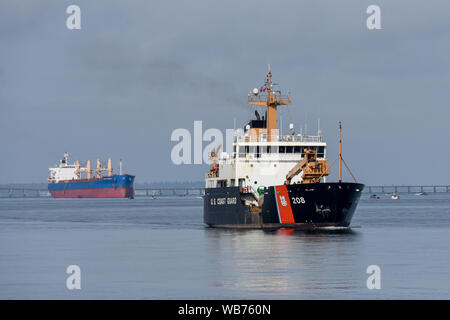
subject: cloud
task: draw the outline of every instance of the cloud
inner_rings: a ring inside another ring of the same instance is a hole
[[[416,172],[423,160],[417,151],[417,144],[430,149],[440,149],[440,158],[449,159],[450,153],[442,148],[449,133],[445,120],[449,115],[447,104],[448,99],[450,43],[448,12],[450,4],[433,1],[378,1],[382,11],[382,30],[369,32],[365,26],[366,9],[370,1],[242,1],[177,1],[173,2],[125,1],[77,1],[82,11],[82,30],[68,31],[65,26],[67,1],[8,1],[0,3],[0,62],[0,142],[8,152],[1,160],[0,175],[5,182],[45,181],[47,166],[68,149],[80,159],[102,154],[123,158],[140,181],[186,179],[191,180],[202,179],[205,167],[175,167],[170,161],[170,132],[179,127],[191,129],[194,120],[204,120],[204,127],[231,128],[235,117],[240,128],[255,111],[246,105],[247,93],[264,80],[267,64],[271,63],[275,81],[291,92],[294,105],[280,111],[284,124],[293,121],[297,128],[303,125],[307,114],[311,133],[320,115],[323,130],[330,145],[330,156],[335,150],[335,126],[338,120],[344,120],[346,140],[346,158],[368,183],[436,183],[448,179],[438,162],[427,173]],[[393,159],[409,159],[400,166],[392,165]],[[34,155],[35,161],[29,163],[29,153]]]

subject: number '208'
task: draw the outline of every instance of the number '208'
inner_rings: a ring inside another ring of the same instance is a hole
[[[305,204],[305,199],[302,197],[292,197],[292,200],[293,204]]]

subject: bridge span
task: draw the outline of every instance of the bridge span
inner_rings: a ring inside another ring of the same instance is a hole
[[[450,185],[378,185],[366,185],[363,192],[365,194],[415,194],[419,193],[426,194],[450,193]],[[155,187],[149,188],[135,188],[135,197],[144,197],[153,198],[169,196],[195,196],[199,197],[204,195],[204,188],[197,187],[181,188],[183,187],[167,188],[168,187],[162,188]],[[51,196],[47,189],[39,188],[5,187],[0,187],[0,198],[47,198]]]

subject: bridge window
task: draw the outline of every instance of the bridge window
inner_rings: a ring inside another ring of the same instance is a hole
[[[286,153],[293,153],[293,146],[286,146]]]
[[[323,146],[318,146],[317,149],[318,147],[317,152],[317,156],[320,157],[324,157],[325,155],[325,147]]]
[[[218,183],[218,187],[227,187],[227,180],[219,180]]]
[[[279,146],[279,153],[285,153],[286,149],[285,146]]]
[[[245,157],[245,147],[243,146],[239,146],[239,157],[243,157],[241,158]]]
[[[276,146],[261,146],[262,153],[277,153],[278,151],[278,147]]]

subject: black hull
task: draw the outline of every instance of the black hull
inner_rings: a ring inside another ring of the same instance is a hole
[[[364,185],[356,183],[318,183],[314,184],[301,184],[285,185],[268,187],[265,191],[262,207],[252,207],[244,204],[244,199],[250,195],[241,192],[239,187],[206,188],[204,202],[204,223],[211,227],[234,228],[262,228],[266,229],[291,228],[308,230],[331,227],[349,227]]]

